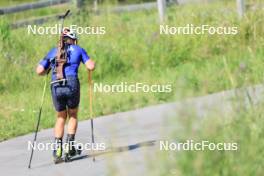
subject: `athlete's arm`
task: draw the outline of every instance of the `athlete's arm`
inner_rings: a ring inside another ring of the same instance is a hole
[[[45,70],[45,68],[43,66],[39,64],[36,69],[36,73],[41,76],[46,74],[47,70]]]
[[[84,49],[81,49],[81,55],[82,61],[85,65],[87,69],[92,71],[93,70],[95,69],[95,62],[89,57]]]
[[[56,55],[56,48],[52,48],[54,49],[51,49],[47,55],[46,55],[44,59],[40,61],[36,69],[36,73],[39,75],[43,75],[47,74],[50,68],[51,62],[51,58],[54,58]]]

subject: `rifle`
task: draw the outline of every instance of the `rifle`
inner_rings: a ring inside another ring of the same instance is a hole
[[[64,78],[64,71],[63,71],[65,63],[67,62],[67,54],[65,46],[65,43],[63,37],[65,30],[63,27],[64,20],[69,13],[71,11],[69,10],[61,17],[62,19],[62,23],[60,36],[59,41],[57,52],[57,56],[55,60],[56,68],[55,70],[56,74],[56,79],[59,80]],[[68,30],[67,28],[66,30]]]

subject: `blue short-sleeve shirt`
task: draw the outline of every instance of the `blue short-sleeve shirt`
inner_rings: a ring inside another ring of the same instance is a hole
[[[67,53],[67,61],[65,65],[64,66],[64,74],[67,79],[67,76],[74,76],[78,77],[78,70],[80,63],[81,62],[85,64],[90,58],[84,49],[77,45],[69,45],[66,47]],[[52,80],[56,80],[55,65],[55,58],[57,54],[57,48],[52,48],[48,53],[39,63],[41,65],[45,68],[45,70],[51,67],[52,71]]]

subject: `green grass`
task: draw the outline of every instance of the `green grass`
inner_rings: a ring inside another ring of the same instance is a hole
[[[260,104],[251,108],[244,109],[243,107],[238,108],[241,98],[236,105],[235,112],[223,115],[222,113],[213,113],[205,118],[204,119],[198,118],[194,115],[186,112],[181,114],[181,117],[174,118],[171,123],[171,125],[179,126],[184,128],[176,128],[171,135],[171,138],[179,142],[186,142],[186,140],[192,140],[195,142],[209,141],[212,143],[237,143],[238,150],[230,151],[205,150],[203,151],[160,151],[157,153],[159,162],[157,163],[150,161],[150,175],[169,176],[190,176],[194,175],[213,176],[220,176],[238,175],[245,176],[252,175],[259,176],[263,175],[264,154],[263,151],[264,144],[263,139],[264,134],[262,129],[264,128],[263,104]]]
[[[95,82],[110,83],[118,83],[122,81],[130,83],[137,82],[142,82],[150,84],[156,83],[165,84],[169,83],[173,85],[173,91],[169,93],[94,93],[94,116],[98,116],[143,107],[149,105],[173,101],[192,96],[198,96],[227,89],[260,83],[263,78],[262,66],[264,38],[263,23],[263,11],[249,11],[243,20],[239,20],[236,15],[234,3],[215,3],[207,5],[188,5],[168,8],[168,19],[167,23],[171,25],[184,26],[189,23],[197,24],[209,24],[217,26],[239,26],[239,34],[235,36],[201,35],[181,36],[160,36],[156,11],[148,11],[118,14],[103,14],[98,17],[84,12],[67,20],[65,24],[76,24],[82,26],[106,26],[107,35],[95,36],[81,35],[79,43],[98,64],[93,78]],[[57,36],[28,35],[26,29],[10,30],[5,21],[1,19],[0,32],[1,41],[0,46],[0,72],[1,76],[0,83],[0,141],[16,136],[25,134],[33,131],[40,102],[44,78],[36,76],[34,70],[39,60],[56,44]],[[89,118],[87,73],[82,65],[79,74],[81,82],[81,100],[79,117],[81,120]],[[50,96],[49,89],[45,100],[41,128],[48,128],[53,126],[55,118]],[[55,21],[45,25],[55,25]],[[223,8],[227,9],[226,13],[223,13]]]

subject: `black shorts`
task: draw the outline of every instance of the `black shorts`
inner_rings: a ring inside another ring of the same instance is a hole
[[[68,108],[73,109],[78,107],[79,106],[80,98],[80,84],[78,78],[74,77],[69,77],[63,85],[62,82],[54,83],[51,86],[51,91],[53,103],[55,108],[57,112],[66,110]]]

